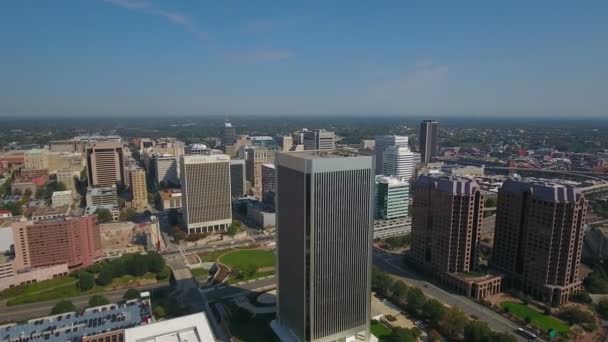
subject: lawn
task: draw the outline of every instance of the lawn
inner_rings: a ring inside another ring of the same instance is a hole
[[[199,256],[200,257],[202,262],[216,262],[218,258],[229,250],[223,249],[225,250],[220,250],[209,252],[204,253],[200,253]]]
[[[274,267],[275,265],[276,256],[272,251],[259,249],[250,249],[248,250],[236,250],[229,252],[225,254],[220,257],[220,261],[230,267],[243,267],[249,265],[254,265],[259,268],[265,268]]]
[[[510,301],[506,301],[499,304],[502,308],[509,311],[513,315],[524,320],[528,317],[531,321],[531,324],[546,332],[550,329],[554,329],[561,333],[565,333],[569,332],[569,327],[567,324],[556,318],[542,313],[527,306],[520,303]]]
[[[257,271],[254,274],[250,275],[244,276],[238,279],[234,277],[232,277],[228,280],[228,284],[235,284],[241,282],[260,278],[268,276],[274,275],[274,271],[265,271],[261,272]]]
[[[42,291],[46,291],[49,289],[63,287],[70,284],[76,283],[77,279],[73,277],[65,276],[67,277],[60,277],[27,285],[10,288],[5,290],[0,293],[0,298],[5,299],[14,297],[19,296],[25,296],[34,294]]]
[[[380,322],[376,320],[372,320],[371,323],[371,333],[375,336],[381,341],[392,333],[391,329],[387,327],[383,324]]]
[[[191,269],[191,273],[192,273],[194,277],[199,278],[207,278],[209,275],[209,270],[208,270],[201,268],[197,268],[195,269]]]

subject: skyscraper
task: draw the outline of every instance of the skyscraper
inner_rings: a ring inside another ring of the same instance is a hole
[[[132,195],[132,206],[137,209],[145,209],[148,205],[146,175],[145,170],[138,168],[130,171],[130,184]]]
[[[276,169],[274,164],[262,164],[262,198],[265,203],[273,207],[274,207],[276,188]]]
[[[250,191],[252,195],[261,198],[262,194],[262,164],[274,163],[275,152],[262,148],[254,148],[252,147],[247,150],[246,167],[246,178],[250,183],[251,188]]]
[[[374,153],[375,155],[375,175],[384,175],[384,162],[383,155],[387,147],[391,146],[408,147],[408,136],[386,135],[380,135],[375,137]]]
[[[216,155],[187,155],[181,156],[180,160],[183,216],[189,233],[200,233],[226,230],[232,222],[231,202],[230,157],[222,154]]]
[[[305,131],[303,135],[303,144],[305,150],[324,150],[329,151],[335,149],[335,133],[322,129],[311,131]]]
[[[241,159],[230,159],[230,170],[231,190],[232,198],[238,198],[243,197],[246,193],[246,181],[245,160]]]
[[[376,185],[375,190],[376,217],[384,220],[408,216],[409,194],[409,183],[403,181],[398,178],[386,176],[378,175],[375,180]]]
[[[86,147],[86,157],[89,185],[94,187],[101,186],[110,186],[119,183],[124,183],[125,174],[124,169],[123,148],[120,142],[110,140],[102,142],[94,142],[90,145]]]
[[[236,132],[235,128],[230,122],[226,121],[224,125],[222,133],[221,142],[222,146],[228,146],[233,144],[236,140]]]
[[[411,151],[409,147],[397,146],[389,146],[384,150],[383,157],[383,174],[388,176],[397,177],[403,181],[410,182],[414,176],[415,170],[415,165],[416,153]]]
[[[515,179],[505,181],[498,194],[494,247],[491,266],[505,273],[506,282],[509,286],[520,289],[538,299],[555,306],[567,302],[572,296],[582,289],[582,283],[579,274],[587,202],[580,190],[564,185],[544,183]]]
[[[286,152],[291,151],[292,148],[294,144],[293,137],[291,136],[278,136],[277,138],[276,136],[277,144],[282,152]]]
[[[270,324],[280,337],[302,341],[334,341],[359,334],[369,337],[371,270],[371,251],[373,208],[372,204],[374,181],[372,156],[348,156],[344,154],[305,151],[277,154],[277,243],[278,297],[277,320]]]
[[[425,120],[420,124],[419,139],[420,145],[421,161],[423,164],[427,164],[431,162],[432,157],[436,156],[438,147],[438,122],[434,120]]]
[[[158,154],[153,156],[153,166],[154,178],[157,184],[163,184],[166,186],[179,186],[179,170],[177,158],[175,156],[167,154],[163,154],[159,155]]]

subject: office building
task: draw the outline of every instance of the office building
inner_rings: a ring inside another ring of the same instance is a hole
[[[216,231],[225,231],[232,223],[231,200],[230,157],[222,154],[208,156],[198,155],[186,155],[181,157],[180,161],[183,217],[189,233],[200,233]]]
[[[162,184],[166,186],[178,186],[180,174],[179,173],[178,161],[175,156],[166,154],[156,155],[153,157],[154,173],[154,179],[157,184]]]
[[[264,148],[273,150],[277,148],[277,143],[273,137],[269,136],[249,136],[248,138],[251,142],[251,146]]]
[[[498,193],[494,246],[491,266],[505,274],[507,284],[551,305],[557,306],[568,301],[572,296],[582,289],[579,271],[582,249],[587,202],[582,192],[578,189],[566,185],[546,183],[512,178],[504,182]]]
[[[86,206],[102,206],[109,205],[118,206],[117,190],[115,186],[108,187],[92,188],[87,189],[86,198]]]
[[[12,223],[15,251],[15,269],[44,267],[66,263],[70,269],[86,267],[94,263],[102,254],[101,240],[97,216],[68,217],[34,222],[21,221]]]
[[[262,198],[265,204],[274,207],[275,196],[276,190],[276,169],[274,164],[262,164]]]
[[[182,209],[182,194],[181,189],[164,189],[159,191],[161,203],[160,203],[163,210],[178,209]]]
[[[236,134],[236,130],[235,128],[230,122],[226,121],[223,128],[221,140],[221,145],[225,147],[231,145],[235,143],[237,137]]]
[[[411,151],[409,147],[397,146],[388,146],[383,153],[383,174],[401,179],[403,181],[410,182],[413,178],[415,174],[415,165],[416,153]]]
[[[275,153],[276,152],[265,149],[259,148],[250,148],[247,150],[246,167],[246,179],[250,184],[250,194],[261,199],[262,193],[262,165],[274,163]]]
[[[470,272],[477,270],[478,262],[478,252],[481,233],[483,216],[484,198],[478,184],[473,179],[424,175],[419,177],[414,185],[414,194],[412,224],[412,241],[410,253],[410,261],[417,267],[426,272],[431,274],[433,278],[453,288],[459,293],[478,299],[500,292],[501,277],[492,275],[476,276],[469,276]]]
[[[375,204],[376,218],[385,220],[408,216],[409,196],[409,184],[397,178],[393,177],[378,175],[375,180]]]
[[[421,157],[421,161],[423,164],[427,164],[431,162],[433,157],[436,156],[438,148],[438,122],[433,120],[425,120],[420,124],[419,139]]]
[[[320,130],[308,131],[303,131],[303,140],[304,150],[323,150],[330,151],[335,149],[335,133],[321,129]]]
[[[373,239],[385,239],[390,237],[401,236],[411,233],[411,217],[398,217],[400,218],[388,219],[378,219],[374,220],[373,229]]]
[[[369,339],[371,283],[371,254],[374,180],[373,157],[322,152],[305,151],[278,154],[276,163],[277,175],[277,261],[278,293],[277,319],[270,324],[281,340],[314,341],[333,341],[360,336]]]
[[[25,169],[30,170],[41,170],[43,169],[48,170],[49,167],[48,162],[48,154],[46,150],[37,149],[33,149],[24,152],[24,163]]]
[[[57,191],[53,192],[51,198],[52,206],[54,207],[58,207],[71,206],[73,199],[72,191],[71,190],[67,190],[65,191]]]
[[[293,137],[289,136],[278,136],[276,139],[280,151],[285,152],[291,151],[294,144]]]
[[[191,144],[187,146],[186,145],[185,152],[186,154],[191,155],[210,155],[211,153],[211,149],[209,148],[204,144]]]
[[[136,209],[144,209],[148,207],[147,189],[146,178],[146,173],[142,168],[138,168],[130,171],[130,186],[132,194],[132,207]]]
[[[96,142],[86,147],[86,157],[89,186],[97,187],[100,186],[111,186],[120,183],[124,183],[125,174],[124,167],[123,147],[121,143],[116,141],[106,141],[104,142]]]
[[[230,172],[231,190],[231,194],[232,198],[238,198],[242,197],[247,193],[246,180],[245,160],[241,159],[230,159]]]
[[[391,146],[404,147],[408,147],[408,136],[386,135],[375,136],[374,146],[375,164],[375,175],[384,175],[384,161],[383,156],[385,151],[387,147]]]

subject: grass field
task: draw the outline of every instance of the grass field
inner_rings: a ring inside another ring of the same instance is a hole
[[[242,267],[248,265],[254,265],[259,268],[263,268],[274,267],[276,258],[273,252],[268,250],[254,249],[248,250],[236,250],[229,252],[225,254],[220,257],[220,261],[230,267]]]
[[[531,320],[531,324],[546,332],[550,329],[554,329],[561,333],[567,333],[569,330],[569,326],[565,323],[554,317],[546,315],[527,306],[520,303],[510,301],[506,301],[499,304],[502,308],[509,311],[513,315],[523,320],[527,317]]]
[[[73,277],[61,277],[52,279],[28,285],[11,288],[5,290],[0,293],[0,299],[6,299],[18,296],[23,296],[32,295],[36,293],[50,290],[50,289],[63,287],[70,284],[76,283],[77,279]]]
[[[375,336],[381,341],[386,338],[392,333],[391,329],[387,327],[383,324],[380,322],[376,320],[372,320],[371,323],[371,333]]]
[[[201,259],[202,262],[216,262],[219,257],[223,254],[228,252],[230,250],[221,250],[203,253],[198,254]]]
[[[192,273],[194,277],[201,278],[207,278],[209,275],[209,270],[207,270],[202,268],[198,268],[196,269],[191,269],[191,273]]]

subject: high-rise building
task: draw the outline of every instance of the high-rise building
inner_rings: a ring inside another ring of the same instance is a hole
[[[409,183],[405,182],[398,178],[386,176],[378,175],[375,180],[375,209],[377,218],[385,220],[408,216],[409,194]]]
[[[404,147],[408,147],[408,136],[386,135],[380,135],[375,137],[374,147],[375,161],[375,175],[381,175],[385,174],[383,170],[384,170],[384,162],[383,155],[387,147],[392,146]]]
[[[292,148],[294,144],[293,137],[289,136],[279,136],[277,137],[276,137],[278,148],[279,146],[280,151],[285,152],[291,151]]]
[[[69,217],[33,222],[20,221],[12,224],[15,250],[15,268],[34,268],[62,264],[68,264],[69,269],[86,267],[92,264],[103,255],[99,227],[96,215],[78,217]]]
[[[434,120],[425,120],[420,124],[419,138],[421,158],[421,163],[427,164],[432,161],[432,157],[436,156],[438,147],[438,122]]]
[[[225,147],[234,144],[236,140],[236,132],[235,128],[230,122],[226,121],[223,128],[221,140],[221,145]]]
[[[273,207],[274,207],[275,196],[276,192],[276,169],[274,164],[262,164],[262,198],[265,203]]]
[[[250,191],[251,195],[261,198],[262,192],[262,165],[265,164],[274,163],[275,152],[266,149],[258,148],[250,148],[247,150],[246,167],[247,179],[250,183]]]
[[[24,152],[24,165],[25,169],[30,170],[41,170],[49,168],[48,161],[48,152],[45,150],[37,149],[33,149]]]
[[[167,186],[179,186],[179,177],[180,177],[178,164],[176,156],[170,155],[155,155],[153,159],[154,171],[154,178],[157,184],[164,184]]]
[[[232,222],[231,201],[230,156],[222,154],[208,156],[200,155],[183,155],[180,160],[183,216],[189,233],[200,233],[226,230]]]
[[[414,176],[416,163],[415,164],[416,153],[411,151],[408,147],[400,146],[393,146],[395,145],[386,147],[383,154],[383,174],[389,176],[396,177],[407,182],[411,181]]]
[[[416,266],[429,273],[436,279],[454,288],[461,293],[479,299],[496,293],[500,291],[501,278],[497,276],[468,276],[469,272],[476,271],[478,263],[478,251],[481,234],[483,216],[484,198],[478,185],[473,179],[423,175],[418,178],[414,185],[414,194],[412,224],[411,230],[412,242],[410,253],[410,261]]]
[[[124,171],[123,148],[120,142],[109,140],[111,141],[93,143],[86,147],[86,155],[88,178],[90,186],[109,186],[124,182],[125,175]]]
[[[276,163],[277,175],[277,244],[278,296],[277,319],[270,324],[282,340],[313,341],[336,341],[357,335],[369,339],[371,276],[371,254],[373,207],[372,203],[374,187],[373,160],[370,156],[349,156],[335,153],[304,151],[278,154]]]
[[[142,209],[147,208],[148,204],[147,192],[146,175],[145,170],[139,168],[130,171],[130,184],[132,195],[132,206],[137,209]]]
[[[231,190],[232,198],[239,198],[244,196],[247,192],[246,181],[245,160],[241,159],[230,159],[230,172]]]
[[[320,130],[308,131],[303,132],[303,144],[305,150],[325,150],[329,151],[335,149],[335,133],[322,129],[318,129]]]
[[[579,274],[587,201],[579,189],[564,185],[543,183],[518,179],[506,180],[498,193],[494,246],[491,266],[504,273],[507,285],[521,290],[540,300],[555,306],[567,302],[572,296],[582,289],[582,283]]]

